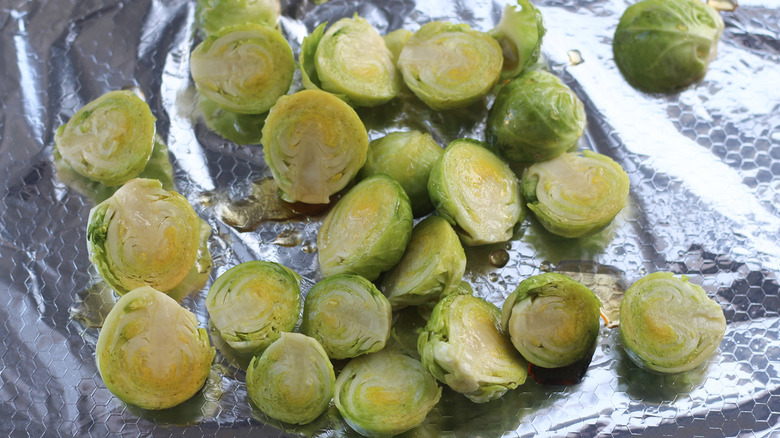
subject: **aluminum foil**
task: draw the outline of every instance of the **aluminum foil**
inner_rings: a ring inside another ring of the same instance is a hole
[[[589,128],[578,146],[611,156],[627,170],[631,180],[630,204],[607,230],[590,239],[568,241],[552,237],[530,219],[509,243],[469,249],[467,278],[477,294],[499,304],[524,277],[553,270],[579,278],[612,303],[629,284],[651,271],[667,270],[687,274],[721,304],[729,325],[719,351],[703,368],[673,377],[640,371],[622,352],[615,329],[602,327],[594,357],[582,382],[569,386],[548,386],[530,381],[496,401],[477,406],[449,390],[424,424],[407,436],[504,436],[770,436],[780,422],[780,323],[777,272],[780,265],[780,19],[778,0],[742,0],[737,11],[722,13],[726,28],[706,80],[678,94],[663,96],[637,93],[621,77],[612,60],[611,38],[621,13],[631,2],[616,0],[537,0],[547,27],[543,48],[550,69],[572,87],[586,104]],[[134,85],[144,92],[157,119],[158,131],[169,146],[177,186],[214,230],[209,246],[216,265],[210,280],[240,262],[257,259],[279,261],[304,274],[306,291],[316,280],[316,235],[321,213],[262,223],[244,233],[229,225],[233,214],[257,215],[269,175],[259,145],[238,146],[209,131],[198,117],[187,57],[196,40],[193,0],[0,0],[0,315],[0,436],[154,435],[159,436],[353,436],[333,408],[311,425],[294,428],[271,421],[248,404],[243,372],[233,359],[218,352],[206,387],[193,399],[169,411],[149,412],[125,405],[107,391],[95,367],[94,351],[99,326],[115,299],[90,266],[84,236],[91,200],[58,181],[52,160],[53,132],[80,107],[107,91]],[[431,19],[463,22],[487,31],[497,22],[504,4],[497,1],[332,0],[322,4],[293,0],[284,3],[280,26],[297,55],[303,36],[320,22],[360,13],[383,33],[402,27],[413,30]],[[442,146],[458,136],[482,137],[488,99],[467,111],[440,114],[396,103],[363,113],[372,139],[402,127],[428,130]],[[183,302],[206,326],[205,291]],[[508,255],[508,264],[494,263]]]

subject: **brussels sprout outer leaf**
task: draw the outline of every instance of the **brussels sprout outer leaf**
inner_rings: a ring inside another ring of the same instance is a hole
[[[318,76],[316,68],[316,52],[320,42],[325,32],[325,28],[329,22],[323,22],[316,27],[311,33],[304,38],[301,47],[301,51],[299,57],[299,68],[302,74],[302,83],[305,89],[321,90],[321,83]]]
[[[400,28],[387,34],[382,37],[387,47],[391,51],[393,63],[396,64],[401,51],[408,40],[414,33],[406,29]]]
[[[199,101],[199,107],[204,117],[205,122],[209,129],[215,132],[221,136],[240,145],[257,144],[261,142],[263,126],[268,113],[258,114],[243,114],[230,111],[223,108],[213,101],[201,95]]]
[[[224,28],[244,24],[257,24],[271,27],[275,27],[281,14],[281,5],[279,0],[197,0],[195,16],[199,27],[206,37],[217,33]]]
[[[541,13],[529,0],[518,0],[516,6],[506,5],[498,25],[490,31],[490,35],[497,39],[502,48],[503,56],[502,79],[510,79],[516,77],[525,70],[536,63],[540,56],[542,39],[546,31]]]

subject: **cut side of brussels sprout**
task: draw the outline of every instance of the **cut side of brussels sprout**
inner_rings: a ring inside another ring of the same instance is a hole
[[[723,311],[718,303],[709,298],[701,286],[690,283],[684,274],[678,278],[669,272],[656,272],[641,278],[626,291],[620,306],[620,332],[622,343],[631,360],[641,367],[653,371],[670,374],[688,371],[699,366],[715,353],[725,334],[726,322]]]
[[[516,5],[509,4],[505,6],[500,20],[497,26],[489,32],[501,45],[503,56],[502,79],[512,79],[536,63],[540,56],[542,39],[546,31],[541,13],[529,0],[517,0]]]
[[[173,407],[187,400],[200,390],[208,377],[215,350],[210,345],[207,331],[199,326],[194,314],[181,306],[173,299],[151,287],[146,286],[131,291],[120,298],[106,318],[99,335],[96,347],[96,359],[99,371],[108,389],[124,402],[146,409],[158,410]]]
[[[197,0],[195,16],[198,26],[207,37],[217,33],[224,28],[231,27],[236,25],[253,24],[275,27],[281,14],[281,5],[279,0]]]

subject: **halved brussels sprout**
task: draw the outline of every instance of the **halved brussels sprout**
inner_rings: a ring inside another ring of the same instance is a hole
[[[575,153],[566,153],[550,160],[534,164],[525,170],[522,179],[522,191],[528,207],[544,227],[551,232],[562,237],[573,238],[589,236],[605,228],[626,205],[629,192],[629,177],[620,165],[607,156],[587,150],[580,154]]]
[[[221,136],[240,145],[255,144],[260,144],[262,137],[262,130],[268,113],[256,114],[243,114],[230,111],[223,108],[213,101],[200,94],[199,99],[199,108],[203,114],[204,120],[209,129],[215,132]]]
[[[481,298],[468,294],[451,294],[440,301],[434,308],[430,318],[418,340],[418,350],[422,359],[423,366],[437,379],[476,403],[482,403],[501,397],[507,390],[515,388],[524,382],[527,376],[527,365],[501,329],[501,313],[497,307]]]
[[[451,142],[432,169],[428,183],[428,192],[438,214],[451,223],[465,244],[470,246],[507,241],[512,237],[515,225],[524,220],[526,212],[521,198],[519,181],[509,166],[480,142],[469,139],[461,139]]]
[[[314,339],[299,333],[281,333],[280,337],[275,341],[260,355],[253,358],[247,370],[246,377],[247,392],[254,404],[269,417],[292,424],[307,424],[319,417],[327,408],[334,393],[335,376],[332,364],[322,346]]]
[[[644,0],[629,6],[621,17],[613,37],[613,52],[615,61],[624,78],[634,87],[644,91],[666,93],[676,91],[702,79],[705,75],[709,64],[716,56],[718,41],[724,28],[724,23],[718,12],[700,0]]]
[[[516,6],[507,4],[504,9],[500,20],[496,27],[489,32],[491,36],[497,39],[501,46],[503,54],[502,78],[514,78],[537,62],[541,51],[542,38],[546,32],[541,13],[529,0],[517,0]]]
[[[700,365],[716,351],[725,334],[726,322],[724,314],[717,302],[709,298],[702,287],[688,282],[688,276],[675,277],[671,272],[656,272],[643,277],[626,290],[620,308],[620,332],[622,343],[631,360],[641,367],[653,371],[670,374],[692,370]]]
[[[305,299],[301,332],[319,341],[329,357],[335,359],[344,359],[378,351],[384,347],[389,337],[392,320],[391,306],[386,297],[369,281],[357,275],[341,274],[323,279],[310,290]]]
[[[275,27],[281,14],[281,5],[279,0],[197,0],[195,16],[199,27],[207,37],[217,33],[223,28],[252,23],[271,27]]]
[[[501,88],[489,112],[486,127],[486,140],[489,145],[508,161],[515,163],[528,163],[542,161],[555,157],[574,146],[583,133],[586,123],[586,116],[583,104],[574,92],[554,75],[544,70],[528,70]]]
[[[382,437],[396,435],[420,425],[438,402],[441,396],[441,389],[434,378],[424,370],[420,362],[394,349],[385,349],[378,352],[352,359],[344,368],[336,379],[334,402],[345,421],[355,430],[367,437]]]
[[[435,301],[457,288],[464,274],[466,265],[466,255],[457,235],[446,220],[438,216],[430,216],[417,224],[413,230],[411,239],[401,260],[395,267],[386,273],[381,282],[381,288],[395,310],[411,305],[419,305]]]
[[[207,331],[199,326],[194,314],[163,293],[151,287],[146,286],[132,290],[119,299],[107,316],[99,335],[96,347],[96,359],[99,371],[108,389],[124,402],[144,408],[157,410],[173,407],[187,400],[200,390],[208,377],[215,350],[210,345]]]
[[[290,87],[295,69],[295,64],[291,47],[278,30],[266,26],[245,24],[224,29],[200,43],[191,53],[190,62],[191,73],[197,89],[200,93],[220,106],[232,112],[247,114],[261,114],[267,111],[274,105],[278,98],[286,93]]]
[[[368,136],[362,121],[352,108],[343,101],[326,92],[318,90],[303,90],[288,96],[284,96],[271,108],[264,127],[262,140],[265,159],[286,201],[319,204],[328,204],[331,195],[344,188],[365,163],[368,146]]]
[[[414,216],[418,217],[430,213],[433,207],[427,193],[427,183],[432,166],[444,151],[433,139],[430,134],[414,130],[406,132],[394,132],[369,143],[367,159],[365,164],[358,174],[358,178],[364,178],[373,174],[382,173],[389,175],[403,187],[410,199]]]
[[[472,30],[468,24],[454,24],[446,22],[435,21],[423,25],[404,45],[397,62],[398,67],[406,84],[413,93],[434,110],[444,110],[465,107],[487,94],[499,79],[502,68],[502,49],[498,42],[488,34]]]
[[[126,183],[109,198],[92,209],[88,218],[87,240],[90,259],[103,279],[120,295],[142,286],[150,286],[178,300],[205,285],[211,268],[211,260],[207,245],[210,228],[196,213],[185,197],[177,193],[164,190],[159,180],[136,178]]]
[[[206,303],[210,319],[224,340],[234,349],[240,353],[258,353],[279,338],[281,332],[292,331],[298,320],[301,306],[300,289],[300,275],[279,263],[264,261],[251,261],[237,265],[219,276],[208,291]]]
[[[71,169],[80,175],[108,186],[120,185],[139,175],[145,168],[152,154],[155,140],[155,118],[146,102],[130,90],[120,90],[107,93],[90,102],[75,113],[68,122],[57,129],[54,139],[56,152]]]
[[[358,274],[372,282],[382,272],[388,270],[400,261],[411,236],[413,221],[411,209],[407,195],[398,183],[385,174],[377,174],[362,181],[349,190],[337,203],[324,219],[318,234],[319,264],[323,277],[342,273]]]

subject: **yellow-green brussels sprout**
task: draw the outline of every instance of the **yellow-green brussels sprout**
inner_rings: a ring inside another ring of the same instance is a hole
[[[78,174],[107,186],[120,185],[139,175],[144,170],[152,154],[155,140],[155,119],[146,103],[132,91],[122,90],[107,93],[92,101],[76,112],[68,122],[57,129],[54,139],[56,152],[69,167]]]
[[[281,191],[282,198],[290,202],[302,202],[312,204],[327,204],[330,200],[330,196],[344,188],[365,163],[368,146],[368,136],[364,125],[353,109],[343,101],[326,92],[319,90],[303,90],[279,99],[269,113],[262,131],[265,159]]]
[[[466,255],[457,235],[448,222],[439,216],[431,216],[419,222],[414,228],[411,239],[401,260],[395,267],[386,273],[381,282],[381,288],[395,310],[411,305],[419,305],[435,301],[457,288],[464,274],[466,265]]]
[[[381,272],[388,270],[400,261],[411,236],[413,225],[413,219],[408,197],[400,185],[387,175],[377,174],[362,181],[349,190],[345,196],[340,199],[324,219],[318,234],[319,265],[323,276],[328,276],[343,273],[357,274],[371,281],[375,280]]]
[[[109,198],[92,209],[88,219],[87,240],[90,259],[103,279],[120,295],[142,286],[150,286],[179,300],[194,291],[201,289],[207,281],[211,266],[211,260],[207,245],[210,228],[195,212],[187,199],[175,192],[164,190],[159,180],[136,178],[126,183]]]
[[[252,23],[271,27],[275,27],[281,14],[281,5],[279,0],[197,0],[195,16],[198,25],[205,35],[208,36],[218,33],[221,29],[237,25]]]
[[[522,182],[522,192],[528,207],[545,228],[556,235],[571,238],[589,236],[605,228],[626,205],[629,192],[629,177],[620,165],[607,156],[586,150],[582,155],[575,153],[566,153],[547,161],[533,164],[524,171]]]
[[[247,370],[246,377],[247,392],[254,404],[269,417],[292,424],[306,424],[312,422],[326,410],[334,393],[335,376],[332,364],[322,346],[314,339],[299,333],[281,333],[280,337],[276,340],[260,355],[253,358]]]
[[[344,368],[336,379],[334,402],[345,421],[355,430],[366,437],[387,437],[399,434],[420,425],[438,402],[441,396],[441,389],[431,375],[425,371],[419,361],[394,349],[385,349],[378,352],[352,359]]]
[[[404,45],[397,62],[405,83],[414,94],[434,110],[443,110],[464,107],[476,101],[488,92],[498,82],[502,69],[502,49],[498,42],[488,34],[473,30],[466,24],[454,24],[446,22],[435,21],[423,25]]]
[[[263,128],[267,113],[259,114],[245,114],[233,112],[225,109],[209,99],[201,95],[199,98],[199,107],[203,115],[205,122],[209,129],[215,132],[221,136],[240,145],[257,144],[261,142]]]
[[[526,360],[535,365],[546,368],[555,368],[567,366],[585,357],[591,350],[599,331],[600,311],[601,303],[594,293],[584,285],[566,276],[555,273],[546,273],[524,279],[507,298],[502,308],[502,328],[508,333],[513,344]]]
[[[130,291],[118,300],[104,321],[96,346],[96,359],[99,371],[108,389],[124,402],[146,409],[166,409],[177,405],[187,400],[200,390],[208,377],[215,350],[210,345],[206,330],[198,327],[196,316],[165,294],[151,287],[145,286]]]
[[[613,52],[615,61],[624,78],[634,87],[649,92],[673,92],[702,79],[705,75],[709,64],[716,56],[718,41],[724,28],[723,20],[717,12],[701,0],[644,0],[629,6],[621,17],[613,38]]]
[[[513,389],[525,382],[527,375],[527,365],[501,329],[501,313],[497,307],[481,298],[468,294],[451,294],[441,300],[434,308],[430,318],[418,339],[418,351],[422,359],[423,366],[437,379],[476,403],[482,403],[499,398],[509,389]]]
[[[717,350],[726,330],[726,321],[721,307],[714,301],[709,298],[702,287],[688,282],[688,278],[684,275],[678,278],[669,272],[656,272],[643,277],[631,286],[625,293],[620,306],[620,332],[622,343],[631,360],[643,368],[662,373],[678,373],[691,370],[699,366]]]
[[[437,213],[453,225],[456,231],[465,244],[470,246],[507,241],[512,237],[515,225],[524,220],[526,212],[521,198],[519,181],[509,166],[480,142],[469,139],[460,139],[452,142],[432,168],[428,183],[428,194],[436,209]]]
[[[200,93],[220,106],[232,112],[247,114],[261,114],[269,110],[280,96],[284,95],[290,87],[295,69],[293,54],[289,44],[278,30],[265,26],[247,24],[224,29],[200,43],[191,53],[190,62],[191,74],[196,87]]]
[[[379,173],[387,174],[397,181],[404,189],[409,197],[415,217],[423,216],[431,212],[433,207],[427,193],[427,183],[432,166],[444,151],[433,139],[430,134],[414,131],[407,132],[394,132],[369,143],[367,159],[358,176],[362,178]]]
[[[513,78],[536,63],[540,55],[542,39],[546,32],[541,13],[529,0],[517,0],[516,5],[506,5],[498,25],[490,31],[490,35],[497,39],[501,46],[503,53],[503,70],[501,74],[501,78]]]
[[[240,353],[255,353],[263,350],[280,336],[281,332],[292,331],[298,320],[301,306],[300,289],[300,275],[279,263],[264,261],[250,261],[235,266],[218,277],[209,290],[206,299],[206,304],[211,322],[220,333],[221,337],[234,349]]]
[[[392,320],[391,306],[386,297],[369,281],[357,275],[341,274],[323,279],[310,290],[305,299],[301,332],[319,341],[329,357],[335,359],[351,358],[367,353],[375,352],[384,348],[389,337]]]

